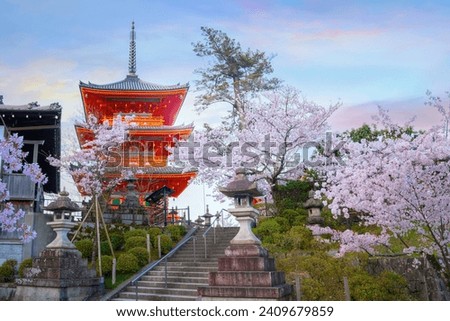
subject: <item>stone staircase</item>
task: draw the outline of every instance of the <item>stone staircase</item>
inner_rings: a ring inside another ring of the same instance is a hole
[[[195,246],[193,239],[186,243],[180,250],[167,260],[167,280],[165,280],[165,264],[162,263],[142,277],[137,283],[138,300],[165,301],[178,301],[197,300],[197,288],[201,286],[208,286],[208,272],[217,271],[217,265],[218,257],[223,256],[225,249],[229,244],[230,240],[237,234],[239,228],[235,227],[215,228],[216,238],[216,242],[214,245],[214,232],[212,228],[207,235],[206,240],[207,256],[205,259],[205,247],[203,235],[205,229],[199,229],[194,236],[195,240]],[[118,294],[113,300],[117,301],[132,300],[136,300],[136,286],[130,285]]]

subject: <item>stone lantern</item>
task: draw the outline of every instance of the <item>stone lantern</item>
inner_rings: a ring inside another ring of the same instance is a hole
[[[228,210],[234,216],[235,216],[240,225],[240,229],[238,233],[229,243],[233,245],[260,245],[261,241],[253,234],[251,227],[255,222],[260,212],[252,206],[253,198],[262,195],[258,189],[255,182],[250,182],[246,176],[245,169],[240,168],[236,170],[236,178],[225,187],[218,189],[225,195],[234,198],[234,208]],[[261,247],[260,250],[264,250]]]
[[[253,233],[251,227],[260,213],[252,205],[253,198],[261,195],[254,182],[250,182],[246,176],[244,169],[238,169],[234,180],[225,187],[219,189],[224,195],[234,198],[234,207],[228,210],[240,224],[240,228],[236,236],[230,241],[230,245],[225,250],[225,256],[218,258],[218,271],[209,273],[208,286],[198,287],[198,294],[201,300],[281,300],[291,293],[291,286],[285,283],[284,272],[276,271],[274,259],[268,256],[268,251],[261,246],[261,242]]]
[[[317,199],[314,198],[315,191],[311,190],[309,193],[309,197],[307,201],[303,204],[303,207],[308,210],[308,216],[307,223],[311,225],[314,225],[319,224],[319,225],[323,224],[324,220],[322,216],[321,215],[321,210],[324,206],[321,200]]]
[[[201,226],[203,224],[204,220],[199,216],[194,222],[199,226]]]
[[[68,197],[69,193],[67,191],[63,190],[58,198],[43,209],[53,212],[53,221],[47,223],[57,234],[55,239],[51,243],[46,246],[46,248],[67,248],[71,249],[75,248],[72,242],[68,239],[67,234],[71,229],[77,225],[73,220],[72,213],[81,211],[80,207]]]
[[[80,207],[68,197],[69,194],[64,190],[57,199],[43,209],[53,212],[54,220],[47,223],[57,233],[56,237],[32,262],[32,267],[24,271],[25,277],[17,280],[17,284],[15,300],[52,301],[85,300],[102,292],[102,279],[97,277],[95,269],[89,268],[87,259],[83,259],[81,254],[68,238],[67,234],[73,227],[77,225],[72,219],[72,212],[82,211]]]
[[[127,193],[124,201],[122,205],[121,205],[123,209],[127,210],[132,213],[133,211],[141,206],[140,203],[138,195],[136,191],[136,181],[138,181],[134,178],[130,178],[126,180],[127,182]]]
[[[206,213],[202,216],[204,219],[204,225],[206,226],[210,226],[211,224],[211,218],[215,216],[209,213],[209,207],[207,204],[206,209]]]

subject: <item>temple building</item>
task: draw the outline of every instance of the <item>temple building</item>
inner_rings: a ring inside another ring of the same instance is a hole
[[[25,160],[29,163],[37,163],[41,167],[42,171],[48,178],[48,182],[40,189],[35,188],[33,184],[29,184],[26,176],[18,173],[10,174],[3,173],[2,180],[8,184],[11,200],[23,201],[43,199],[42,192],[51,193],[59,193],[60,189],[60,180],[58,168],[50,165],[46,157],[51,155],[59,158],[61,151],[61,113],[62,109],[58,102],[43,107],[36,102],[22,105],[11,105],[3,103],[3,96],[0,96],[0,113],[1,119],[0,128],[2,136],[6,134],[6,131],[11,134],[16,134],[23,137],[24,146],[23,151],[28,153]],[[28,189],[24,188],[28,185]]]
[[[36,231],[39,237],[26,244],[20,238],[17,232],[9,232],[2,229],[0,223],[0,265],[7,259],[14,259],[20,262],[24,259],[38,255],[53,237],[53,231],[45,224],[52,218],[48,215],[43,215],[44,193],[58,193],[60,188],[60,175],[58,169],[50,165],[46,159],[49,154],[59,158],[61,147],[61,120],[62,108],[59,103],[53,103],[49,105],[39,105],[36,101],[27,104],[13,105],[4,102],[3,95],[0,95],[0,139],[11,134],[16,134],[23,137],[23,151],[27,153],[25,161],[29,163],[37,163],[48,178],[48,182],[42,186],[33,182],[29,177],[20,172],[9,173],[0,168],[0,182],[6,184],[9,194],[9,201],[14,205],[15,209],[21,209],[26,213],[23,222]]]
[[[181,194],[196,175],[196,171],[168,165],[169,147],[173,147],[176,141],[188,139],[193,129],[193,125],[174,125],[189,88],[189,84],[161,85],[141,80],[136,73],[136,35],[133,21],[130,37],[128,74],[123,80],[105,85],[80,82],[80,91],[86,118],[92,114],[100,124],[106,120],[112,122],[118,115],[133,117],[133,125],[128,130],[126,142],[121,150],[121,164],[108,169],[108,178],[115,178],[120,176],[123,169],[130,169],[135,173],[132,181],[125,181],[114,191],[110,203],[113,208],[121,208],[121,204],[125,204],[127,193],[131,191],[138,196],[140,204],[146,213],[149,224],[160,224],[162,219],[155,211],[159,206],[151,206],[146,199],[153,192],[165,188],[171,191],[170,196],[175,198]],[[84,127],[75,126],[80,145],[93,138],[93,134]]]

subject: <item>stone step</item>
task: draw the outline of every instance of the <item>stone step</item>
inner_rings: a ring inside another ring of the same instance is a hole
[[[139,285],[138,290],[138,294],[159,294],[157,295],[166,294],[176,295],[189,296],[195,296],[197,295],[197,291],[198,285],[193,286],[189,288],[173,287],[169,287],[165,288],[164,285],[156,286]],[[132,288],[128,288],[127,291],[131,292],[135,292],[136,291]]]
[[[193,271],[183,268],[185,269],[173,270],[167,270],[167,275],[173,277],[184,277],[188,278],[193,277],[204,277],[206,272],[207,273],[210,271],[199,271],[193,270]],[[165,272],[163,268],[162,270],[153,271],[149,274],[147,275],[152,276],[165,276]]]
[[[168,273],[179,272],[187,272],[185,271],[191,272],[206,273],[217,270],[217,266],[194,266],[188,267],[180,265],[168,265],[167,268]],[[157,268],[152,271],[156,272],[160,272],[165,270],[164,266],[158,266]],[[149,272],[152,273],[154,272]]]
[[[154,294],[146,293],[144,294],[139,294],[138,299],[138,301],[194,301],[198,299],[198,297],[196,296],[181,295],[161,294]],[[132,301],[136,300],[136,297],[135,292],[129,292],[123,291],[125,292],[121,292],[121,294],[120,298],[112,299],[115,301]]]
[[[163,262],[153,270],[146,274],[137,282],[138,294],[138,300],[150,300],[157,301],[168,300],[173,301],[198,300],[197,289],[200,287],[204,287],[208,286],[209,272],[217,272],[218,258],[223,257],[231,239],[237,234],[239,228],[216,228],[216,241],[214,244],[214,231],[210,230],[206,238],[207,259],[205,256],[205,242],[202,236],[205,230],[201,230],[197,231],[195,243],[195,261],[194,258],[194,242],[191,240],[181,248],[177,253],[167,260],[167,265]],[[135,286],[128,286],[125,290],[120,293],[118,298],[113,299],[117,301],[136,300]],[[165,281],[166,269],[167,267],[167,280]]]
[[[173,289],[186,289],[195,290],[200,286],[207,286],[209,282],[202,282],[204,283],[196,282],[172,282],[168,281],[167,283],[167,287]],[[138,284],[138,292],[140,286],[146,287],[148,288],[152,287],[157,288],[161,288],[159,289],[165,288],[166,284],[164,281],[155,282],[143,281],[139,281]],[[128,288],[127,286],[127,291],[135,291],[135,287],[133,286],[129,286]]]
[[[208,264],[208,266],[212,265],[216,266],[218,261],[219,257],[213,257],[209,256],[206,258],[202,256],[203,257],[197,257],[194,261],[194,258],[186,257],[178,257],[173,259],[172,263],[185,263],[188,265],[197,265]],[[164,262],[160,265],[164,266]],[[169,265],[169,261],[167,264]]]
[[[168,275],[167,278],[167,282],[189,283],[208,283],[208,275],[202,276],[203,277],[198,276],[194,277],[180,277]],[[163,282],[164,280],[164,276],[163,276],[146,275],[141,278],[142,281],[153,282]]]
[[[207,259],[203,259],[205,258],[197,259],[194,263],[193,259],[192,261],[184,260],[181,258],[171,262],[171,264],[176,265],[180,265],[185,264],[186,269],[188,269],[191,267],[203,266],[206,267],[217,267],[218,265],[218,260],[217,258],[213,259],[209,258],[214,261],[210,261]],[[170,265],[168,261],[168,266]],[[164,267],[164,264],[161,265]]]
[[[179,253],[181,254],[174,255],[172,258],[172,260],[176,261],[180,259],[188,261],[193,261],[194,259],[194,255],[189,253]],[[213,253],[207,252],[207,258],[217,259],[217,258],[225,256],[225,255],[223,252],[219,253]],[[205,253],[196,253],[195,258],[196,259],[205,259]]]

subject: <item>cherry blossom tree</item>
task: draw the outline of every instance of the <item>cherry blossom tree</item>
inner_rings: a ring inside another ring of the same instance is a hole
[[[249,107],[244,115],[245,125],[238,131],[230,132],[229,128],[225,125],[214,127],[206,126],[204,130],[194,132],[187,142],[179,142],[177,148],[173,151],[172,160],[185,167],[191,166],[199,168],[197,180],[208,185],[224,186],[229,179],[233,177],[235,169],[239,167],[246,168],[252,179],[256,180],[268,196],[274,187],[291,179],[297,179],[302,175],[305,168],[305,161],[309,156],[310,149],[316,146],[318,141],[329,127],[327,121],[334,111],[339,107],[339,103],[326,107],[321,106],[315,103],[302,98],[299,91],[291,87],[284,87],[279,90],[267,93],[259,103]]]
[[[78,188],[84,195],[92,196],[99,196],[115,187],[124,177],[122,176],[113,180],[106,179],[106,175],[108,168],[120,165],[121,162],[118,151],[122,146],[125,141],[127,129],[130,125],[130,119],[124,119],[119,115],[114,119],[112,125],[109,121],[99,122],[94,116],[90,115],[85,123],[78,123],[75,125],[85,129],[84,140],[79,143],[81,148],[66,153],[59,159],[52,157],[47,157],[52,165],[67,171],[73,177]]]
[[[336,217],[348,217],[353,212],[359,213],[362,225],[377,228],[369,232],[362,234],[350,230],[338,231],[329,228],[313,227],[314,233],[332,233],[332,238],[340,243],[340,254],[351,251],[365,251],[371,254],[377,254],[380,247],[389,248],[394,237],[402,242],[404,254],[424,255],[438,264],[440,271],[450,283],[450,195],[450,142],[441,131],[432,130],[416,133],[412,132],[408,133],[404,132],[399,135],[380,136],[378,140],[368,141],[363,139],[359,142],[349,140],[342,150],[345,158],[345,165],[334,164],[326,169],[326,178],[321,190],[317,192],[317,197],[326,196],[326,203]],[[394,133],[408,126],[398,126],[392,123],[386,111],[381,110],[379,119],[388,133]],[[412,244],[408,237],[412,232],[417,236]]]
[[[6,173],[21,172],[30,178],[33,183],[42,185],[46,183],[47,179],[46,175],[42,173],[40,167],[35,163],[29,164],[24,161],[27,153],[22,151],[23,145],[23,137],[16,135],[18,134],[9,135],[8,133],[7,137],[0,140],[0,158],[3,164],[2,172]],[[0,226],[2,230],[9,232],[18,232],[19,236],[24,242],[28,242],[36,237],[36,232],[29,226],[22,222],[26,213],[21,209],[16,210],[11,202],[8,202],[9,198],[9,194],[7,184],[0,179],[0,202],[2,202],[0,213]]]
[[[111,252],[114,253],[105,224],[102,211],[100,205],[99,198],[106,195],[124,179],[129,178],[132,173],[127,169],[123,170],[119,177],[112,179],[107,177],[108,168],[114,167],[122,165],[120,149],[126,141],[126,135],[127,131],[133,124],[130,117],[124,117],[120,115],[113,119],[112,124],[108,121],[99,122],[93,115],[89,115],[86,122],[75,124],[83,129],[81,131],[85,137],[81,137],[80,146],[81,148],[65,154],[59,159],[52,157],[48,157],[49,162],[54,166],[66,171],[74,178],[75,183],[82,194],[92,197],[92,204],[83,221],[92,213],[95,215],[96,225],[97,245],[99,269],[101,275],[100,226],[100,222],[104,226]]]

